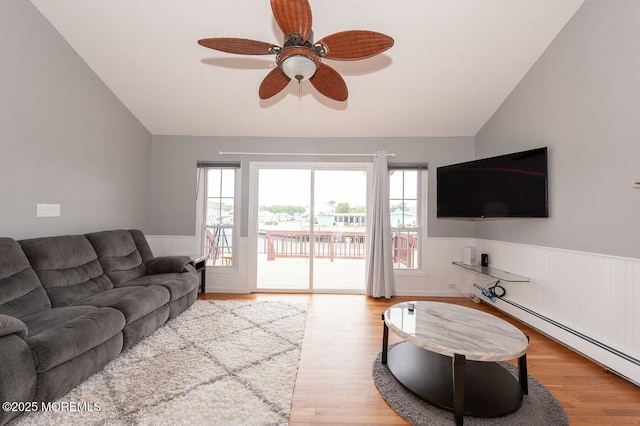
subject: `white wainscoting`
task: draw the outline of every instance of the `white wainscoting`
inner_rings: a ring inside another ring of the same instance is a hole
[[[449,238],[429,237],[426,244],[427,256],[427,263],[421,272],[411,271],[405,272],[400,270],[396,272],[395,277],[396,290],[394,294],[402,296],[458,297],[462,295],[468,295],[471,280],[460,271],[450,262],[461,257],[464,246],[473,245],[475,240],[471,238]]]
[[[206,291],[214,293],[250,293],[247,274],[247,238],[239,238],[239,244],[238,248],[239,256],[234,261],[233,267],[207,267]],[[201,251],[197,248],[197,241],[195,236],[177,236],[155,235],[147,235],[146,238],[152,251],[155,256],[184,255],[195,255]]]
[[[146,235],[147,241],[155,257],[156,256],[187,255],[194,255],[200,252],[199,251],[196,246],[196,236],[190,236],[158,235]]]
[[[501,283],[507,292],[504,301],[497,300],[494,306],[527,323],[636,383],[640,383],[640,293],[640,260],[545,247],[488,240],[477,239],[473,245],[477,248],[478,258],[481,253],[489,253],[491,266],[531,278],[531,283]],[[618,350],[622,355],[614,353]]]

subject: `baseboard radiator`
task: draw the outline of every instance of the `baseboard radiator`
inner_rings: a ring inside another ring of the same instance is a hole
[[[640,386],[640,380],[637,373],[640,373],[640,359],[634,357],[563,324],[504,297],[497,300],[494,306],[499,309],[531,325],[540,331],[563,344],[573,349],[602,366],[606,370],[618,375],[635,384]],[[560,337],[549,328],[554,328],[584,342],[583,346],[572,344],[565,338]],[[520,315],[518,315],[511,309],[506,308],[503,303],[508,305],[522,312],[530,318],[535,318],[539,324],[531,324],[535,321],[528,321]],[[603,352],[609,355],[604,357],[598,356],[597,352]],[[599,349],[595,352],[588,349],[590,346]],[[547,327],[541,327],[539,323],[544,323]],[[614,362],[606,362],[613,358]],[[621,362],[615,362],[616,358]]]

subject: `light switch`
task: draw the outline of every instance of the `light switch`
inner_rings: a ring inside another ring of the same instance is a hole
[[[60,204],[37,204],[36,213],[36,217],[60,217],[61,207],[60,209]]]

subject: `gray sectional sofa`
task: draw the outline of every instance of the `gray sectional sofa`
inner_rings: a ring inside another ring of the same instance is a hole
[[[187,256],[154,257],[142,232],[138,230],[112,230],[82,235],[47,237],[16,241],[10,238],[0,238],[0,402],[45,402],[57,399],[101,369],[118,355],[191,306],[197,298],[199,277]],[[1,410],[0,426],[19,415],[19,411]]]

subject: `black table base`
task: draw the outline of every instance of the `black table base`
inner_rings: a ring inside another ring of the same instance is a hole
[[[455,413],[457,424],[462,424],[462,414],[477,417],[497,417],[506,415],[516,411],[520,408],[523,398],[523,389],[517,379],[505,369],[495,362],[465,361],[463,356],[450,357],[431,352],[407,342],[402,342],[388,349],[386,360],[389,369],[396,379],[420,398],[438,407]],[[462,396],[459,392],[463,393],[463,404],[462,413],[457,413],[454,395]],[[454,368],[458,377],[462,376],[464,381],[455,386]]]

